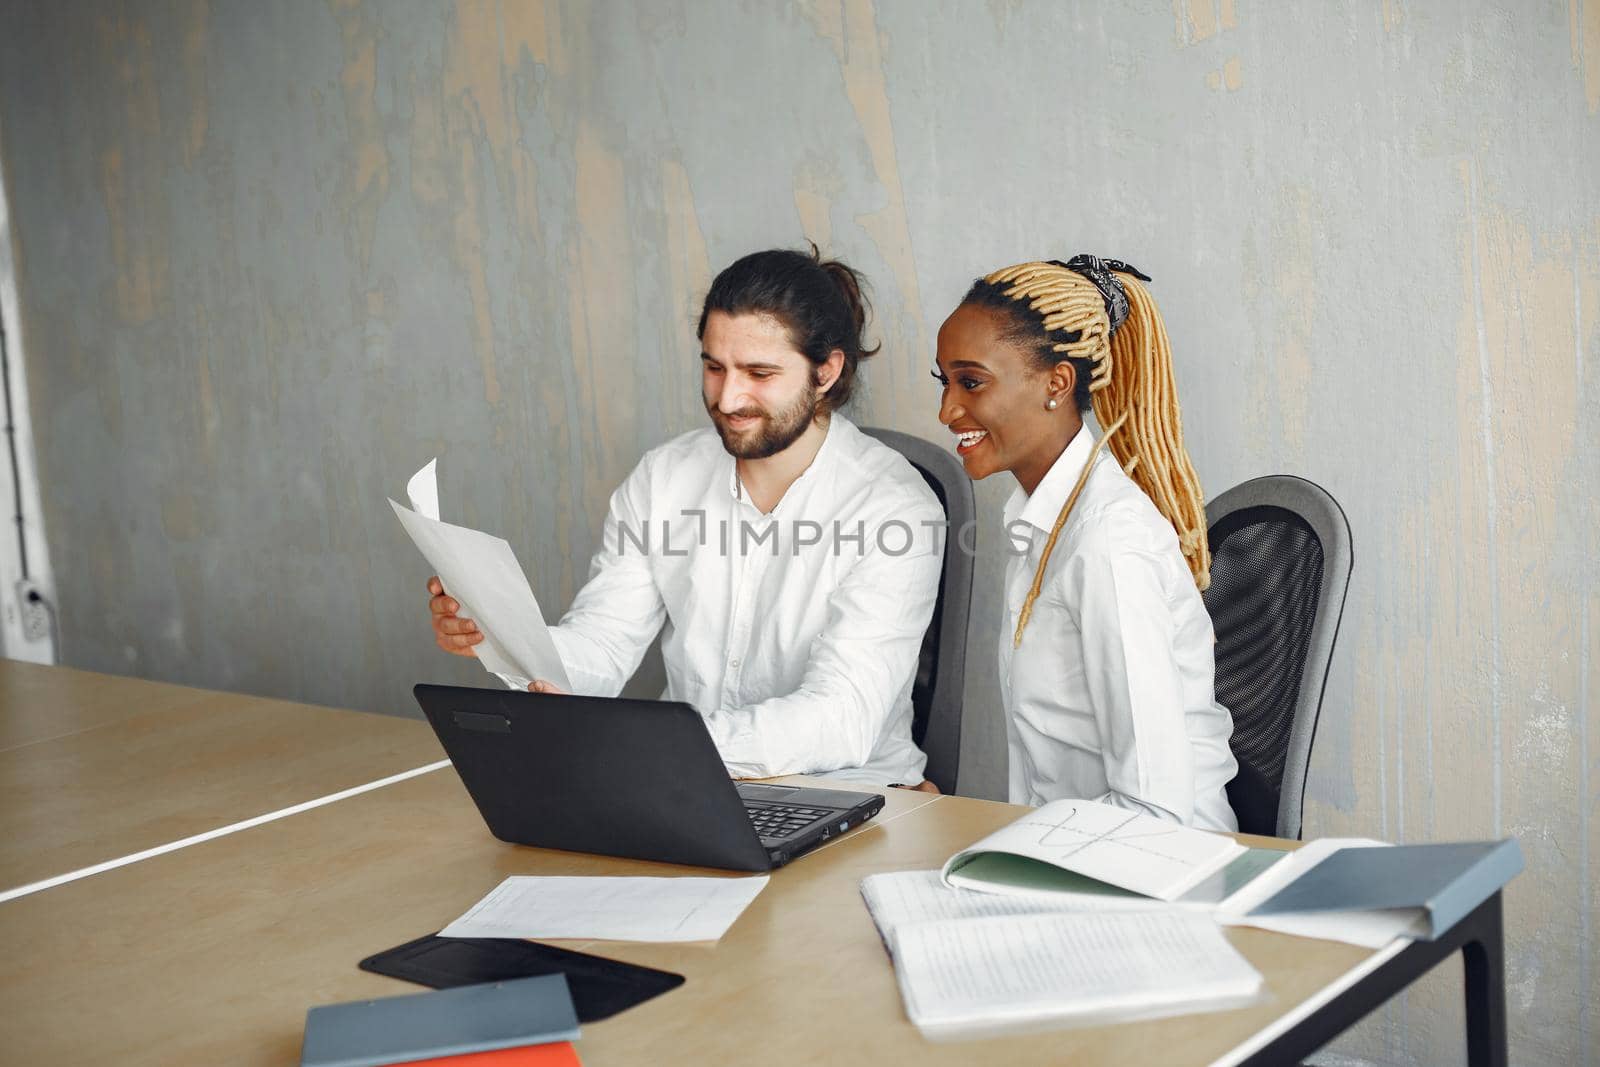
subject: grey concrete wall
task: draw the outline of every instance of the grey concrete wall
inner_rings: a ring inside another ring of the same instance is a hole
[[[1097,250],[1151,271],[1175,346],[1190,448],[1210,494],[1262,472],[1293,471],[1324,483],[1349,510],[1358,564],[1310,783],[1306,831],[1414,840],[1519,835],[1530,867],[1509,894],[1509,1000],[1516,1063],[1600,1063],[1594,1003],[1600,730],[1600,503],[1600,0],[1497,4],[1456,0],[1276,3],[811,2],[73,3],[0,2],[0,140],[14,223],[28,378],[68,662],[80,667],[406,714],[413,680],[481,681],[474,666],[435,653],[423,616],[423,566],[383,502],[436,453],[448,513],[511,539],[549,611],[564,608],[585,568],[608,493],[647,446],[700,423],[692,314],[713,270],[749,249],[813,239],[871,276],[884,352],[869,368],[860,419],[940,438],[928,367],[935,328],[974,274],[1020,259]],[[1461,1061],[1456,971],[1427,981],[1340,1045],[1348,1054],[1404,1064]],[[975,605],[964,792],[1000,795],[1005,763],[992,660],[999,562],[985,564]],[[979,508],[996,516],[1009,485],[982,483]]]

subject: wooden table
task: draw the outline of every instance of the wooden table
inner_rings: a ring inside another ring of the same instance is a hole
[[[0,659],[0,891],[43,880],[334,793],[441,759],[444,753],[424,722],[202,690]]]
[[[453,771],[447,767],[296,815],[1,904],[0,935],[8,949],[0,971],[0,1063],[297,1064],[306,1008],[316,1004],[416,992],[419,987],[357,970],[358,959],[441,928],[508,875],[720,873],[505,845],[489,836]],[[717,945],[577,944],[572,947],[685,974],[686,985],[612,1018],[585,1026],[578,1049],[586,1065],[767,1062],[890,1063],[1194,1063],[1277,1062],[1295,1053],[1274,1030],[1306,1035],[1303,1005],[1325,1002],[1309,1023],[1361,1008],[1339,991],[1393,971],[1411,949],[1369,950],[1248,929],[1228,929],[1229,940],[1266,976],[1267,1002],[1235,1011],[971,1043],[930,1044],[905,1020],[890,964],[856,888],[872,872],[938,867],[955,850],[1017,817],[1021,808],[976,800],[891,790],[879,817],[780,871]],[[369,716],[304,708],[336,729],[383,728]],[[256,741],[273,763],[294,755],[286,734]]]

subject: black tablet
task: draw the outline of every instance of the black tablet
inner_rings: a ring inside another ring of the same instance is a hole
[[[361,969],[439,989],[555,973],[565,974],[580,1023],[599,1021],[683,984],[684,976],[519,939],[449,938],[429,935],[361,960]]]

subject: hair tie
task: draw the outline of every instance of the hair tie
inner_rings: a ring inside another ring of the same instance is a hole
[[[1089,254],[1077,254],[1067,261],[1051,260],[1052,264],[1080,274],[1091,282],[1100,293],[1105,304],[1111,332],[1115,331],[1128,317],[1130,306],[1124,287],[1114,272],[1126,273],[1147,282],[1153,279],[1129,264],[1113,259],[1105,259]]]

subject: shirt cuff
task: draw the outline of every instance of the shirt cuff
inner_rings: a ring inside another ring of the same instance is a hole
[[[621,688],[613,679],[610,672],[603,673],[592,668],[587,664],[585,655],[587,639],[567,633],[558,627],[552,627],[549,632],[556,651],[561,660],[574,694],[593,696],[614,696]]]
[[[749,715],[720,712],[706,719],[708,729],[731,777],[768,777],[774,774],[760,735],[754,728]]]

